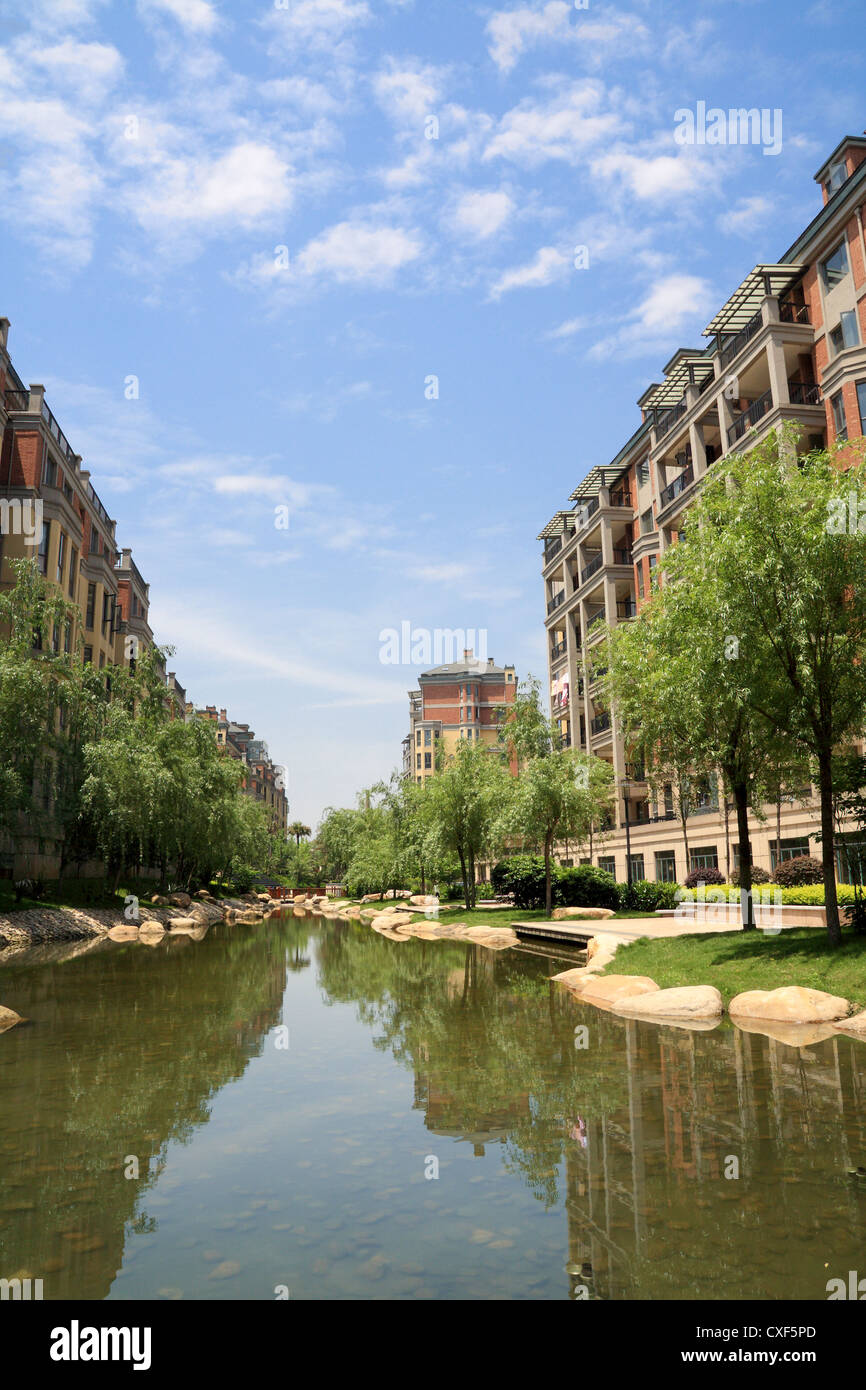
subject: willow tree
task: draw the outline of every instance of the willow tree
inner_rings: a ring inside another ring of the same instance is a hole
[[[512,791],[512,780],[500,756],[476,741],[460,740],[453,755],[441,758],[439,769],[426,787],[425,810],[440,854],[455,856],[459,862],[466,909],[470,910],[475,907],[477,861],[492,853],[497,840],[497,828],[501,811]]]

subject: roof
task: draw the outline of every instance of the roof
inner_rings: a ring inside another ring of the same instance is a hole
[[[597,495],[599,490],[603,486],[609,486],[619,478],[622,472],[622,467],[606,466],[598,465],[592,469],[578,486],[570,495],[569,500],[574,501],[581,501]]]
[[[747,275],[703,332],[705,336],[734,333],[746,325],[759,309],[762,301],[766,294],[777,296],[791,285],[806,269],[805,265],[797,263],[759,264]]]
[[[713,377],[713,368],[709,360],[713,347],[695,349],[679,348],[664,369],[665,382],[650,386],[640,398],[638,404],[646,408],[663,408],[678,404],[689,384],[701,384],[706,378],[708,368],[709,376]]]
[[[562,534],[566,528],[569,519],[576,521],[575,511],[570,510],[568,511],[558,511],[539,534],[536,539],[551,539],[558,535]]]
[[[421,674],[420,679],[437,676],[454,675],[469,675],[473,676],[485,674],[495,676],[504,676],[506,669],[490,665],[481,657],[468,660],[464,659],[439,666]]]
[[[829,167],[837,158],[843,150],[852,146],[866,149],[866,138],[862,136],[849,136],[844,137],[826,159],[814,176],[816,181],[821,181],[821,176],[827,171]]]

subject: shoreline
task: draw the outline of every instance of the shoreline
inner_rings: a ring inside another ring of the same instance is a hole
[[[0,966],[9,955],[36,946],[66,942],[84,942],[101,938],[130,941],[148,935],[156,937],[174,932],[190,933],[223,922],[263,920],[277,906],[270,898],[266,903],[259,894],[251,892],[237,897],[216,899],[208,895],[194,898],[182,893],[174,894],[158,903],[140,903],[138,922],[127,920],[122,908],[104,907],[83,908],[67,906],[32,908],[0,916]]]

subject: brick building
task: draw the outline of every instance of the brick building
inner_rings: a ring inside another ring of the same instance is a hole
[[[648,592],[658,560],[683,531],[686,515],[707,470],[727,453],[748,449],[785,420],[797,422],[802,451],[866,433],[866,244],[863,237],[866,194],[866,137],[846,136],[814,176],[822,189],[823,208],[777,262],[755,265],[704,329],[705,346],[678,349],[664,368],[664,381],[651,384],[638,400],[642,422],[608,465],[595,467],[570,495],[571,508],[557,512],[541,533],[551,705],[566,743],[605,758],[614,766],[618,791],[616,819],[595,861],[618,876],[681,881],[692,867],[736,867],[737,853],[716,784],[710,782],[695,796],[688,865],[670,794],[653,800],[642,768],[628,765],[615,714],[601,707],[599,683],[590,680],[590,658],[605,625],[632,619]],[[784,804],[778,845],[775,807],[767,807],[768,821],[753,823],[755,863],[771,871],[778,859],[817,851],[817,800],[811,787],[802,787]],[[846,857],[840,849],[838,872],[844,882],[849,875]]]
[[[403,741],[403,775],[421,784],[436,773],[436,751],[440,746],[446,757],[452,753],[460,740],[473,740],[490,747],[497,747],[500,722],[496,710],[516,699],[516,682],[514,666],[496,667],[492,658],[485,660],[475,658],[472,650],[465,650],[461,660],[439,666],[419,675],[419,690],[409,692],[410,710],[410,732]]]
[[[263,740],[257,739],[247,723],[237,723],[229,719],[225,708],[218,710],[215,705],[196,710],[189,704],[186,711],[214,725],[214,735],[219,746],[225,749],[227,755],[243,763],[243,790],[252,798],[269,808],[273,827],[285,834],[288,822],[288,802],[285,790],[284,768],[273,763],[269,755],[268,746]]]

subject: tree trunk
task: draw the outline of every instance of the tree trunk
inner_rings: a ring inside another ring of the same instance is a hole
[[[776,804],[776,827],[777,831],[776,842],[776,865],[778,866],[781,861],[781,802],[782,798],[781,780],[777,791]]]
[[[458,851],[464,894],[464,901],[467,911],[471,910],[471,904],[466,863],[465,857],[462,848]]]
[[[723,801],[724,815],[726,858],[726,882],[731,883],[730,831],[729,829],[730,813],[730,807],[726,794]]]
[[[680,815],[685,851],[685,858],[686,876],[690,871],[690,860],[689,845],[687,825],[687,813],[683,809],[682,802],[680,802]]]
[[[835,831],[833,811],[833,786],[830,748],[820,750],[818,755],[821,820],[823,876],[828,939],[833,947],[841,945],[841,933],[835,875]]]
[[[732,787],[736,805],[739,846],[739,883],[742,924],[743,930],[755,929],[754,907],[752,889],[752,854],[748,818],[749,800],[748,785],[742,781]]]
[[[544,847],[545,877],[545,906],[547,919],[550,919],[552,914],[552,890],[550,856],[552,838],[549,834],[545,836]]]

